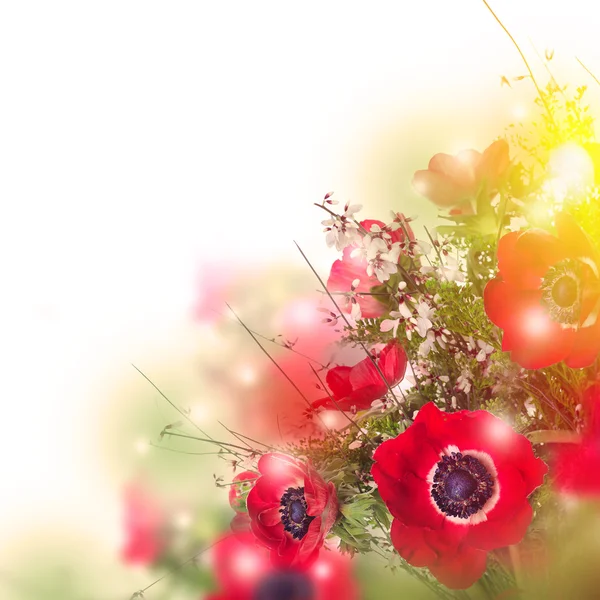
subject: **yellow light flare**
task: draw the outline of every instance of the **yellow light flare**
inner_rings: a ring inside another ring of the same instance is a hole
[[[594,167],[593,162],[589,154],[580,145],[570,142],[564,144],[552,151],[548,165],[548,169],[551,180],[559,190],[565,188],[569,191],[582,190],[593,184],[594,178]]]

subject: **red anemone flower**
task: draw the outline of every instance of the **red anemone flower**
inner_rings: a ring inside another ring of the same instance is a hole
[[[311,403],[313,408],[320,408],[350,410],[354,407],[358,410],[368,409],[374,401],[380,399],[387,393],[389,388],[398,385],[404,376],[407,364],[407,355],[397,339],[388,343],[375,360],[381,372],[385,378],[385,381],[371,359],[367,357],[352,367],[346,366],[338,366],[331,369],[327,372],[326,381],[331,391],[331,395]]]
[[[454,156],[443,153],[438,153],[431,158],[427,170],[420,170],[415,173],[413,180],[413,185],[418,192],[426,197],[441,208],[452,208],[455,213],[472,213],[471,202],[479,194],[483,192],[491,196],[497,189],[502,178],[507,171],[510,162],[509,157],[509,148],[507,142],[503,140],[499,140],[492,143],[483,153],[473,150],[465,150]]]
[[[484,296],[485,309],[490,320],[504,331],[501,349],[511,352],[511,359],[527,369],[539,369],[564,360],[568,367],[579,368],[591,365],[600,351],[600,257],[588,238],[569,215],[562,213],[556,216],[556,237],[540,229],[509,233],[501,238],[498,249],[498,275],[486,285]]]
[[[209,596],[207,600],[329,600],[333,599],[358,600],[359,596],[358,587],[352,573],[350,557],[340,554],[337,550],[323,551],[312,565],[303,569],[284,569],[273,566],[269,558],[269,552],[257,544],[251,533],[227,536],[217,543],[212,554],[212,565],[220,589],[218,593]]]
[[[252,530],[259,542],[271,550],[271,561],[278,566],[301,566],[309,564],[316,559],[327,534],[335,522],[338,512],[338,502],[334,484],[325,482],[313,467],[294,458],[278,453],[269,453],[262,456],[258,462],[259,478],[255,483],[247,498],[248,513],[250,517]]]
[[[367,271],[368,264],[366,258],[360,256],[354,257],[350,256],[357,246],[348,246],[344,249],[342,259],[333,263],[327,283],[327,288],[330,292],[349,293],[353,288],[357,295],[356,299],[361,311],[362,318],[376,318],[385,314],[389,311],[384,301],[379,300],[377,296],[370,295],[376,287],[381,289],[382,285],[375,275],[368,276]],[[404,226],[390,233],[390,243],[405,242],[407,232],[409,240],[414,241],[415,237],[407,221],[403,221]],[[371,231],[371,227],[375,225],[382,229],[386,226],[380,220],[365,220],[360,222],[361,226],[367,231]],[[346,312],[351,313],[351,306],[349,303],[340,307]],[[356,279],[360,282],[354,289],[353,283]],[[368,295],[361,296],[360,293]]]
[[[124,522],[126,538],[122,551],[122,559],[129,564],[152,565],[160,558],[166,546],[165,529],[166,518],[162,508],[154,497],[139,485],[129,485],[125,492],[125,509]]]
[[[383,443],[375,452],[372,474],[382,497],[394,518],[391,531],[393,544],[401,556],[415,567],[427,567],[440,582],[454,589],[468,588],[485,572],[487,551],[518,543],[525,534],[534,513],[526,497],[542,483],[547,466],[534,456],[530,442],[504,422],[486,411],[460,411],[450,414],[441,411],[432,403],[428,403],[419,412],[412,426],[397,437]]]
[[[582,432],[580,443],[565,443],[558,445],[555,451],[555,459],[553,467],[554,483],[559,490],[565,494],[587,498],[600,498],[600,383],[595,383],[586,391],[583,404],[586,415],[586,424]]]

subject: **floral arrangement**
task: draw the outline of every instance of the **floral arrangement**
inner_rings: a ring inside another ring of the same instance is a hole
[[[339,202],[330,192],[316,205],[324,214],[325,244],[340,253],[323,279],[301,251],[322,287],[321,324],[310,334],[315,340],[337,338],[336,344],[354,352],[352,361],[325,364],[298,351],[296,342],[272,338],[288,355],[279,361],[266,349],[265,340],[240,321],[272,366],[279,406],[300,402],[301,410],[289,412],[272,437],[255,440],[242,431],[229,430],[234,439],[225,443],[206,436],[189,436],[217,445],[219,455],[234,468],[230,482],[216,477],[216,485],[227,490],[233,512],[232,531],[219,539],[214,550],[214,599],[310,599],[359,597],[348,566],[355,555],[376,553],[393,570],[404,570],[440,598],[509,598],[526,592],[526,570],[551,583],[548,554],[575,506],[600,497],[600,147],[594,143],[593,120],[585,101],[585,86],[572,91],[553,79],[542,90],[530,74],[537,90],[535,123],[512,125],[483,151],[466,150],[454,156],[438,152],[413,178],[413,188],[440,208],[440,225],[417,236],[415,219],[393,211],[387,222],[358,216],[362,206]],[[129,545],[130,556],[158,553],[164,541]],[[244,553],[250,557],[241,577],[235,561]],[[335,572],[335,578],[319,578],[324,572]]]

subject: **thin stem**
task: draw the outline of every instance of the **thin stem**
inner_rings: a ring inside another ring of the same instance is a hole
[[[326,365],[324,365],[318,360],[294,349],[293,347],[284,343],[279,342],[274,338],[270,338],[264,335],[249,328],[245,328],[255,336],[270,342],[278,346],[286,349],[312,362],[318,364],[322,368],[326,368]],[[216,310],[212,310],[217,314],[229,320],[238,324],[238,325],[242,325],[239,320],[240,319],[235,319],[223,314]]]
[[[305,402],[307,404],[308,408],[312,410],[312,405],[305,395],[296,384],[275,360],[264,347],[246,325],[234,311],[229,304],[226,304],[229,309],[239,322],[244,328],[263,352],[275,366],[284,376]],[[329,429],[321,417],[317,413],[317,416],[326,430],[329,431]]]
[[[218,444],[219,445],[237,449],[244,452],[249,452],[249,449],[241,446],[224,442],[219,442],[213,439],[202,438],[185,434],[178,433],[169,431],[163,431],[161,435],[166,435],[170,436],[177,437],[210,443]],[[251,448],[251,453],[262,454],[262,452],[256,450]]]
[[[144,374],[136,365],[132,364],[133,368],[149,383],[173,408],[203,435],[210,439],[208,440],[218,445],[222,445],[219,443],[214,441],[214,439],[201,428],[192,420],[188,414],[183,411],[167,397],[150,378]]]
[[[496,14],[486,0],[482,1],[497,22],[502,28],[515,46],[521,57],[528,71],[529,75],[544,106],[553,125],[556,126],[552,113],[548,105],[544,95],[537,82],[530,66],[526,58],[519,45],[504,24]]]
[[[588,69],[578,57],[575,57],[577,61],[582,67],[594,80],[599,86],[600,84],[600,80]]]

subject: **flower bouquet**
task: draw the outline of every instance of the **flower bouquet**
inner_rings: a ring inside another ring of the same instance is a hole
[[[375,554],[393,571],[404,570],[439,598],[519,598],[535,592],[558,598],[570,584],[565,572],[577,561],[566,551],[578,541],[584,516],[593,532],[597,524],[595,502],[600,494],[600,149],[594,142],[593,120],[585,100],[585,85],[573,91],[551,77],[543,90],[529,72],[537,91],[535,122],[512,125],[483,151],[465,150],[455,155],[438,153],[413,176],[414,190],[439,207],[439,227],[417,231],[418,219],[393,211],[387,221],[360,217],[361,205],[339,203],[330,192],[316,205],[324,214],[325,242],[340,254],[323,278],[299,248],[320,286],[320,322],[311,332],[313,357],[299,350],[295,342],[261,336],[239,321],[263,354],[271,371],[260,397],[276,394],[263,418],[278,422],[258,440],[242,424],[227,442],[196,434],[186,436],[212,444],[233,469],[231,480],[215,479],[228,492],[233,514],[231,532],[219,538],[212,550],[215,577],[211,599],[286,600],[359,597],[347,566],[355,555]],[[349,350],[346,361],[324,362],[318,339],[329,347],[333,332],[336,346]],[[577,597],[597,597],[592,568],[571,591]],[[584,543],[588,561],[597,550],[589,539]],[[280,346],[278,354],[269,351],[269,341]],[[553,54],[545,54],[549,74]]]

